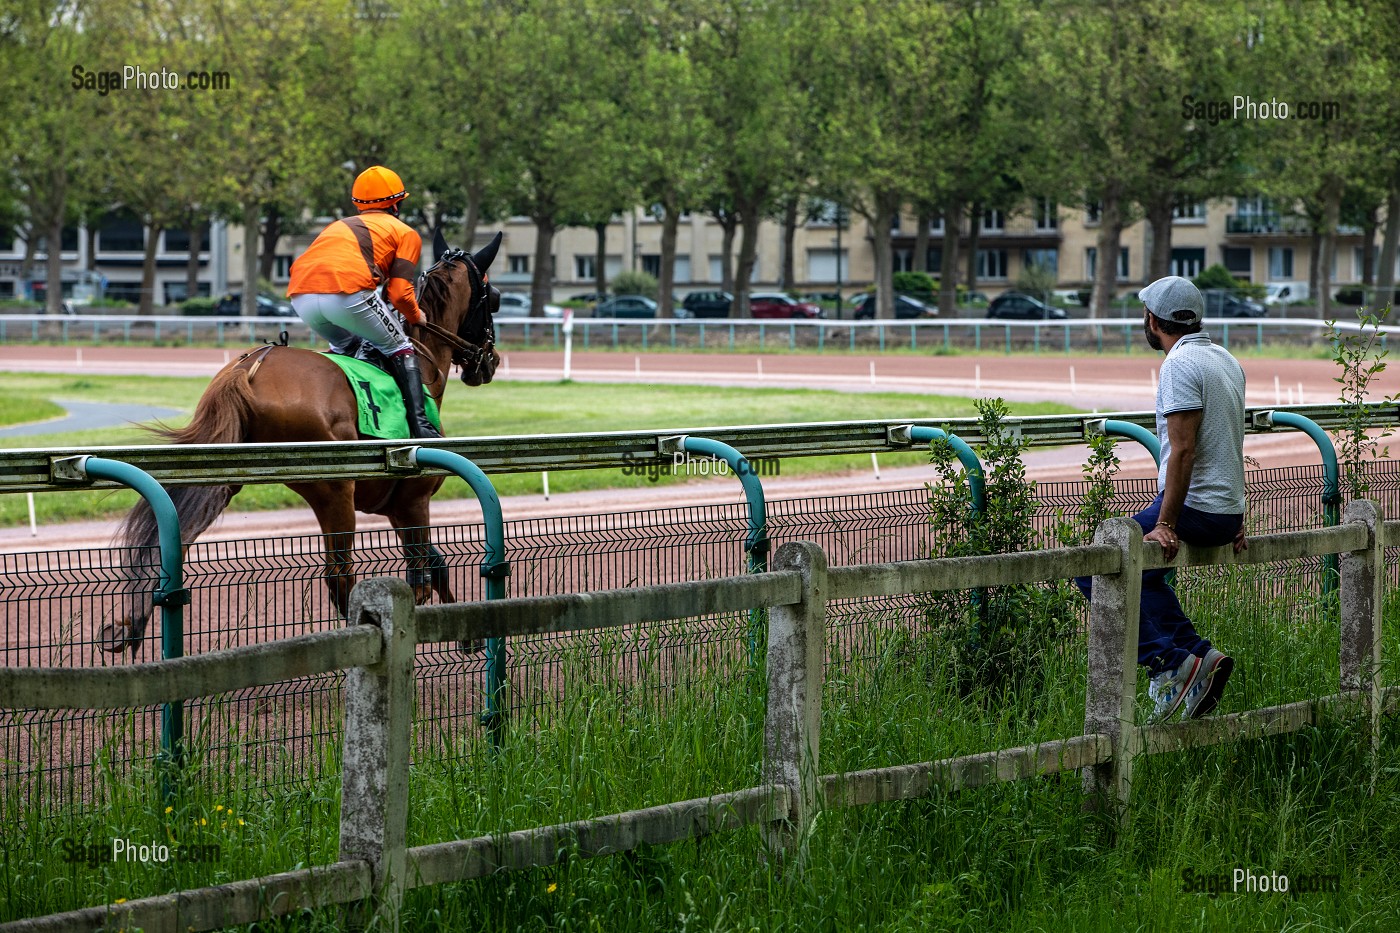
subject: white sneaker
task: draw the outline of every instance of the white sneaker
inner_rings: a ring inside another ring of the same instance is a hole
[[[1148,691],[1155,704],[1152,722],[1157,723],[1165,721],[1180,707],[1187,694],[1196,684],[1202,671],[1202,658],[1191,654],[1178,668],[1160,673],[1151,678]]]
[[[1190,719],[1200,718],[1210,713],[1218,703],[1224,688],[1233,670],[1233,659],[1212,647],[1201,660],[1201,671],[1194,686],[1190,688],[1186,695],[1182,712],[1183,718]]]

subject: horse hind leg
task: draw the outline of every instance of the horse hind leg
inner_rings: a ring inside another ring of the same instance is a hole
[[[143,498],[127,515],[117,533],[118,553],[117,567],[122,580],[122,607],[117,618],[102,624],[95,640],[102,650],[118,654],[130,649],[134,658],[142,645],[160,575],[159,526],[151,506]],[[169,493],[177,517],[182,545],[187,547],[215,521],[241,487],[226,485],[192,487],[174,487]]]
[[[352,557],[356,520],[354,506],[354,481],[329,481],[331,482],[287,484],[308,503],[316,516],[323,535],[325,568],[325,583],[332,601],[341,617],[347,619],[350,594],[356,582]]]

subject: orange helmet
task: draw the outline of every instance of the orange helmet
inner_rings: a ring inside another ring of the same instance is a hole
[[[352,199],[361,209],[390,207],[408,195],[398,174],[385,167],[376,165],[364,170],[355,180],[352,190]]]

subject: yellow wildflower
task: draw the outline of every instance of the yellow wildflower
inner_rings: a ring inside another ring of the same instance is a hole
[[[204,818],[200,818],[199,823],[199,825],[204,826],[208,825],[207,824],[207,820]]]
[[[556,892],[557,888],[557,883],[551,882],[547,887],[546,891],[551,894]]]
[[[222,812],[224,809],[223,805],[217,805],[215,808],[215,812]]]
[[[167,806],[164,812],[167,814],[171,814],[173,811],[173,806]]]
[[[114,900],[114,904],[119,905],[125,903],[127,899],[125,898],[118,898]]]

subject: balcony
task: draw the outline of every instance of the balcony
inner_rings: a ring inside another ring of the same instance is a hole
[[[1226,217],[1226,235],[1231,236],[1286,237],[1301,237],[1311,235],[1311,227],[1306,218],[1290,215],[1275,214],[1231,214]]]

